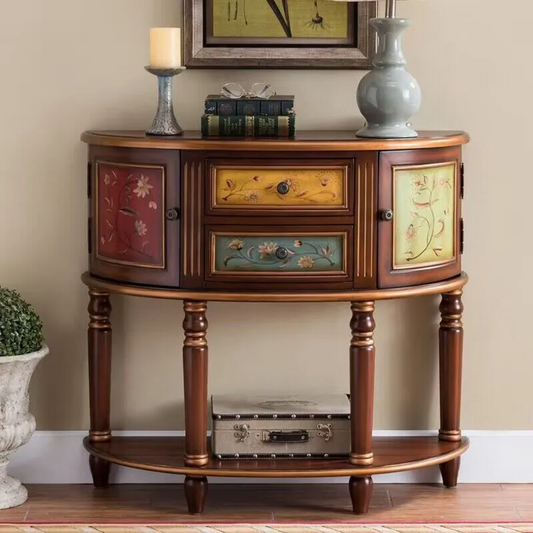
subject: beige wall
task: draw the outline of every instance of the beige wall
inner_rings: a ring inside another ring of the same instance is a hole
[[[87,372],[85,352],[86,292],[78,277],[86,266],[85,146],[78,139],[84,129],[145,129],[154,115],[155,80],[142,69],[148,59],[148,28],[156,25],[180,25],[179,0],[19,0],[3,3],[0,21],[0,99],[2,138],[0,145],[0,283],[20,290],[42,313],[51,354],[39,366],[31,387],[32,408],[40,429],[83,429],[88,427]],[[487,0],[410,1],[399,4],[399,14],[412,18],[413,25],[404,38],[410,69],[423,87],[423,107],[413,123],[419,129],[466,129],[473,138],[464,153],[466,168],[466,252],[463,265],[472,278],[466,289],[463,427],[471,429],[529,429],[533,426],[531,337],[530,228],[533,182],[530,163],[533,80],[529,63],[522,60],[533,44],[529,26],[533,8],[527,0],[510,4],[514,18],[509,22],[504,5],[488,7]],[[210,310],[211,392],[344,392],[348,389],[347,360],[349,305],[212,304]],[[181,302],[114,298],[115,346],[112,426],[130,429],[169,429],[182,427]],[[438,422],[436,349],[435,336],[424,325],[437,323],[436,298],[378,304],[376,341],[378,350],[376,427],[390,429],[435,428]],[[178,79],[175,98],[181,124],[188,129],[198,129],[203,97],[227,82],[270,81],[280,93],[296,93],[299,129],[355,129],[361,122],[355,104],[355,88],[362,74],[354,71],[188,71]]]

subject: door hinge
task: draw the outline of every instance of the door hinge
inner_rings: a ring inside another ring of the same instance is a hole
[[[464,197],[464,163],[461,163],[460,170],[460,198],[463,199]]]
[[[87,197],[90,199],[92,195],[92,164],[89,162],[87,165]]]
[[[88,216],[87,223],[87,244],[88,254],[92,254],[92,218]]]
[[[462,217],[460,220],[460,254],[463,254],[464,250],[464,221]]]

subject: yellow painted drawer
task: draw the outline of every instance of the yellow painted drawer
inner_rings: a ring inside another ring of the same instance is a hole
[[[353,213],[353,178],[353,160],[293,160],[282,161],[270,160],[211,161],[208,167],[209,193],[208,210],[209,214],[247,214],[259,212],[266,212],[271,215],[294,215],[321,212],[329,214],[349,215]]]
[[[345,281],[353,279],[353,228],[349,226],[328,226],[327,230],[316,226],[290,226],[281,228],[263,227],[252,228],[243,226],[207,226],[207,240],[209,244],[207,272],[207,279],[217,280],[226,279],[236,283],[263,280],[292,283],[296,281],[307,282],[330,280],[334,279]]]

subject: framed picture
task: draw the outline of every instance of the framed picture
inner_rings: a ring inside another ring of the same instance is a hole
[[[376,44],[375,33],[369,25],[369,20],[376,15],[376,2],[335,2],[328,0],[184,0],[184,63],[187,68],[242,68],[369,69]]]

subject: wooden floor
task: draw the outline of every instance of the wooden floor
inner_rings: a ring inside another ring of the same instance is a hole
[[[347,487],[342,484],[325,485],[313,484],[279,486],[274,484],[252,485],[232,485],[210,484],[206,512],[200,516],[187,515],[182,487],[178,485],[117,485],[105,490],[97,490],[89,485],[28,485],[30,500],[20,507],[0,511],[0,523],[19,522],[84,522],[101,523],[132,522],[143,523],[172,521],[176,522],[251,521],[256,522],[294,521],[298,522],[321,521],[405,522],[414,521],[446,522],[457,521],[533,521],[533,485],[461,485],[456,489],[449,490],[437,485],[397,485],[375,484],[370,513],[361,518],[352,514]]]

